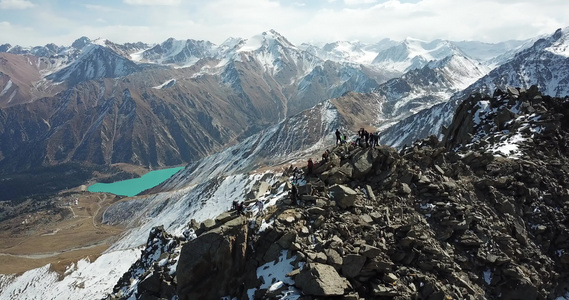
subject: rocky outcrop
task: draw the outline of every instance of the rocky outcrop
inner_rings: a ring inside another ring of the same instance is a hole
[[[183,239],[171,235],[164,231],[164,227],[160,226],[152,229],[145,247],[142,251],[140,259],[132,265],[128,272],[126,272],[115,286],[112,294],[105,299],[127,299],[133,296],[137,296],[146,299],[153,299],[161,297],[171,299],[176,293],[176,281],[175,276],[176,262],[180,253],[179,246]]]
[[[198,298],[278,299],[286,295],[298,295],[307,300],[341,296],[345,299],[551,299],[567,294],[569,278],[569,219],[569,158],[566,144],[569,139],[569,100],[536,95],[534,91],[512,90],[464,103],[449,131],[454,136],[439,142],[435,136],[418,142],[399,153],[388,146],[363,149],[345,144],[333,149],[330,160],[315,167],[315,175],[303,179],[300,206],[292,206],[289,200],[267,208],[265,216],[251,217],[247,226],[234,226],[237,217],[219,218],[208,226],[195,224],[194,228],[203,228],[196,239],[184,244],[176,272],[178,281],[177,294],[181,299]],[[284,173],[284,179],[262,189],[275,197],[283,189],[290,174]],[[517,145],[517,151],[497,151],[503,141],[518,136],[511,144]],[[213,290],[211,277],[218,281]],[[256,190],[250,194],[260,196]]]
[[[185,244],[181,251],[176,272],[178,285],[177,293],[180,299],[201,299],[205,294],[211,299],[218,299],[228,294],[237,286],[241,286],[243,278],[240,274],[245,270],[248,228],[245,217],[238,217],[215,229],[202,234],[199,239],[195,239]]]
[[[310,264],[296,276],[296,286],[303,290],[305,295],[318,296],[337,296],[342,295],[350,288],[350,284],[346,279],[341,277],[335,269],[331,265],[316,263]]]

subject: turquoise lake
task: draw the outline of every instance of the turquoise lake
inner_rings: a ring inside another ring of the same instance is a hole
[[[158,185],[166,180],[185,167],[175,167],[177,168],[172,168],[152,171],[147,173],[141,177],[112,183],[97,183],[88,187],[88,192],[105,192],[129,197],[134,196],[143,191],[149,189]]]

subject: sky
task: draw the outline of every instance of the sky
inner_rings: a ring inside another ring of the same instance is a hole
[[[373,43],[385,38],[400,40],[410,37],[425,40],[444,39],[456,41],[475,40],[491,43],[514,39],[526,39],[545,34],[552,34],[556,29],[569,27],[569,1],[564,0],[347,0],[114,0],[0,0],[0,44],[8,43],[12,45],[35,46],[50,43],[67,46],[83,35],[91,39],[105,38],[117,43],[135,42],[160,43],[169,38],[205,40],[220,44],[229,37],[247,38],[271,29],[275,30],[297,45],[304,42],[319,43],[338,41],[359,41]]]

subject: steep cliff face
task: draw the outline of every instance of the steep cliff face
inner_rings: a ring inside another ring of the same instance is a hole
[[[453,298],[460,299],[549,299],[568,295],[569,269],[569,230],[567,226],[569,211],[569,157],[567,141],[569,137],[569,100],[541,95],[535,88],[529,91],[510,89],[485,98],[475,95],[461,105],[445,139],[440,143],[436,137],[418,141],[412,147],[400,152],[388,147],[367,148],[345,145],[334,148],[328,161],[316,164],[312,175],[305,176],[302,170],[286,169],[279,180],[253,186],[245,203],[250,205],[246,212],[248,228],[244,227],[244,218],[235,212],[225,213],[215,219],[187,223],[196,236],[187,235],[190,241],[181,243],[181,256],[174,250],[163,263],[154,264],[150,274],[161,274],[172,271],[171,265],[177,261],[177,296],[206,298],[277,299],[284,297],[316,299],[324,297],[343,296],[351,299],[376,298],[407,299]],[[138,286],[137,295],[151,295],[155,297],[173,297],[172,290],[150,290]],[[201,289],[212,282],[207,278],[197,279],[196,273],[210,275],[219,280],[230,278],[219,283],[220,289]],[[292,188],[290,182],[297,183],[301,206],[296,205],[287,194]],[[264,214],[259,213],[256,199],[266,204]],[[117,293],[110,297],[125,298],[132,296]]]

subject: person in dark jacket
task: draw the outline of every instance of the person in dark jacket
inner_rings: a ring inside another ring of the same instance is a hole
[[[374,135],[374,141],[373,139],[374,147],[379,145],[379,132],[376,132]]]
[[[314,164],[311,158],[309,158],[307,165],[307,174],[310,175],[312,174],[313,170],[313,168]]]
[[[342,140],[341,139],[341,134],[338,129],[337,129],[335,133],[336,137],[336,145],[341,144]]]
[[[326,149],[322,155],[322,163],[327,162],[328,162],[330,153],[328,149]]]
[[[298,204],[297,200],[298,196],[298,190],[295,183],[292,183],[291,194],[292,205],[297,206]]]

